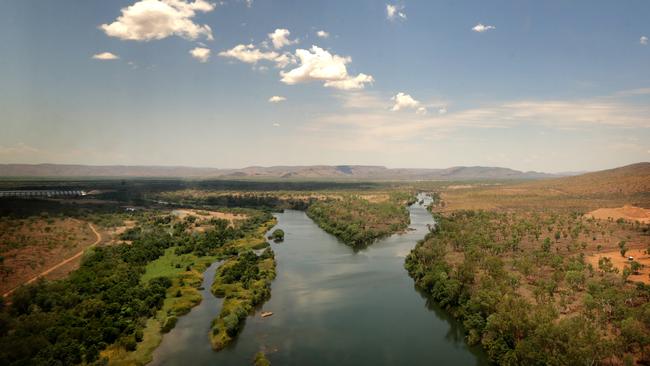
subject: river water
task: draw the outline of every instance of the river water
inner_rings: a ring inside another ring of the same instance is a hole
[[[210,294],[209,290],[217,263],[206,270],[202,303],[178,321],[176,328],[164,336],[162,343],[154,354],[154,365],[250,365],[256,352],[263,350],[273,365],[481,365],[487,363],[483,353],[464,344],[461,326],[414,289],[413,281],[404,268],[404,258],[427,231],[427,224],[434,224],[431,216],[422,205],[416,204],[409,208],[413,230],[378,241],[366,249],[357,252],[323,231],[302,212],[289,210],[277,215],[279,228],[285,230],[285,242],[272,245],[277,259],[277,276],[272,285],[272,297],[247,321],[235,344],[217,353],[211,350],[208,338],[210,323],[220,310],[221,302]],[[260,318],[260,311],[271,311],[275,315],[265,318]]]

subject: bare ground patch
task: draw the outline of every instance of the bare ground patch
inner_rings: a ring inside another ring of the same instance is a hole
[[[600,208],[588,213],[587,216],[593,218],[606,220],[610,218],[614,220],[623,219],[633,221],[638,221],[642,223],[650,223],[650,209],[646,209],[630,205],[626,205],[618,208]]]
[[[13,227],[0,232],[0,241],[1,255],[3,256],[0,286],[0,293],[5,295],[18,286],[25,283],[32,282],[41,276],[51,279],[62,278],[78,266],[83,251],[90,246],[98,244],[100,236],[88,222],[68,218],[66,219],[40,219],[12,220],[3,224]]]
[[[199,220],[222,219],[227,220],[233,223],[237,220],[245,220],[247,217],[247,215],[241,214],[236,214],[224,212],[212,211],[200,210],[182,209],[178,209],[171,212],[180,219],[184,219],[188,216],[196,216]]]
[[[627,257],[633,257],[635,262],[636,261],[643,265],[638,274],[633,274],[628,277],[628,280],[635,282],[642,282],[646,284],[650,284],[650,255],[646,254],[646,250],[640,249],[631,249],[626,252],[626,257],[622,256],[619,251],[612,251],[599,253],[588,256],[586,259],[594,268],[598,268],[599,259],[605,257],[610,258],[613,265],[621,273],[626,266],[630,266],[631,262]]]

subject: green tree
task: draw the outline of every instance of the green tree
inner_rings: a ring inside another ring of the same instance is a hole
[[[283,241],[285,236],[285,232],[281,229],[277,229],[272,232],[273,233],[269,236],[269,240],[270,239],[277,243],[277,242],[281,242]]]
[[[628,250],[626,245],[626,241],[621,241],[618,243],[619,249],[620,247],[620,252],[621,256],[625,257],[627,250]]]
[[[550,252],[551,246],[551,239],[547,237],[548,238],[545,238],[542,244],[542,248],[544,252]]]

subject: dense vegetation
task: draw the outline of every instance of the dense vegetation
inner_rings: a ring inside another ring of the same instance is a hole
[[[587,260],[585,252],[597,253],[605,247],[618,247],[625,256],[626,241],[642,242],[650,251],[650,241],[644,225],[623,222],[603,222],[585,218],[577,213],[533,212],[457,211],[437,218],[436,230],[421,241],[406,259],[406,267],[418,286],[431,296],[435,301],[462,321],[470,344],[481,344],[495,363],[510,365],[548,364],[557,365],[590,365],[598,363],[650,363],[650,286],[628,281],[636,262],[630,262],[621,272],[612,266],[610,258],[602,258],[596,267]]]
[[[277,243],[277,242],[281,242],[283,241],[285,236],[285,232],[281,229],[275,229],[268,238],[272,240]]]
[[[249,210],[245,221],[232,226],[228,220],[213,219],[209,229],[199,232],[191,230],[193,219],[179,220],[172,215],[151,211],[137,212],[138,225],[121,234],[122,244],[98,247],[87,253],[79,269],[63,280],[50,282],[41,280],[35,284],[19,288],[12,296],[10,305],[0,310],[0,365],[63,365],[98,362],[107,347],[132,351],[138,348],[146,335],[151,320],[172,296],[183,300],[186,294],[194,296],[186,285],[195,264],[201,262],[194,259],[208,255],[235,255],[240,251],[258,244],[247,239],[252,236],[259,241],[259,230],[265,230],[273,219],[270,214]],[[175,301],[165,314],[161,331],[167,331],[174,327],[176,315],[181,315],[198,301],[192,299],[187,306]],[[166,256],[172,258],[165,265],[151,266]]]
[[[271,293],[271,282],[275,277],[275,270],[276,264],[272,248],[268,248],[259,256],[249,250],[229,259],[219,267],[215,275],[215,280],[211,289],[215,296],[225,298],[218,318],[214,319],[212,326],[211,339],[213,348],[219,350],[231,343],[240,331],[248,314],[258,305],[268,298]]]
[[[54,282],[42,282],[18,289],[12,297],[12,304],[4,316],[10,315],[3,327],[0,342],[0,363],[4,365],[19,364],[44,365],[63,364],[76,364],[82,362],[93,362],[98,358],[100,350],[112,343],[119,342],[127,348],[135,348],[141,323],[140,319],[150,317],[162,304],[167,289],[171,284],[167,278],[155,278],[142,285],[140,279],[145,264],[161,255],[163,250],[173,244],[171,235],[159,229],[151,232],[129,245],[97,248],[86,257],[80,269],[71,274],[68,279]]]
[[[236,207],[251,208],[270,211],[276,211],[286,209],[294,209],[303,210],[307,208],[311,202],[316,201],[313,198],[293,197],[279,195],[276,193],[263,193],[265,192],[244,193],[210,192],[198,191],[181,191],[177,192],[165,192],[157,196],[166,202],[183,205],[203,205],[221,207]]]
[[[319,225],[322,229],[338,238],[352,247],[359,248],[369,245],[377,239],[394,233],[407,228],[410,221],[407,204],[414,202],[412,196],[405,194],[392,194],[389,200],[378,202],[372,202],[366,199],[353,195],[346,196],[341,199],[333,199],[317,202],[311,205],[307,211],[307,215]]]

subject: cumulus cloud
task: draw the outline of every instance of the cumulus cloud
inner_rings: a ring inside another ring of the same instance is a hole
[[[642,45],[646,45],[648,44],[648,40],[649,40],[647,36],[641,36],[640,39],[640,44]]]
[[[287,72],[281,72],[282,77],[281,81],[290,85],[312,81],[323,81],[325,87],[331,87],[343,90],[356,90],[363,89],[365,85],[375,81],[372,76],[361,73],[355,76],[349,75],[346,65],[352,60],[348,57],[343,57],[329,52],[317,46],[313,45],[310,50],[302,49],[295,50],[295,56],[299,61],[299,66]]]
[[[441,115],[447,114],[448,111],[446,107],[442,107],[438,109],[438,113]]]
[[[93,59],[100,60],[115,60],[119,59],[119,56],[109,52],[101,52],[103,53],[94,54],[92,57]]]
[[[487,31],[496,29],[496,27],[491,25],[483,25],[482,23],[478,23],[477,25],[472,28],[473,31],[478,33],[482,33],[487,32]]]
[[[292,40],[289,39],[290,31],[286,29],[276,29],[273,33],[269,33],[268,36],[272,43],[275,49],[279,49],[285,46],[298,43],[298,39]]]
[[[263,51],[252,44],[245,45],[240,44],[230,49],[219,53],[219,55],[223,57],[236,59],[242,62],[252,64],[256,64],[261,61],[267,61],[274,62],[278,68],[283,68],[294,62],[290,54],[280,54],[274,51]]]
[[[268,99],[268,102],[274,103],[278,103],[286,101],[286,97],[280,96],[273,96]]]
[[[402,11],[404,10],[404,6],[403,5],[391,4],[386,4],[386,11],[387,19],[392,21],[395,20],[406,20],[406,14]]]
[[[330,35],[329,32],[328,32],[324,30],[320,30],[316,32],[316,35],[320,38],[326,39],[329,38]]]
[[[406,109],[414,109],[419,114],[425,114],[427,111],[420,101],[414,99],[411,95],[403,93],[404,92],[400,92],[390,99],[393,100],[394,104],[390,111],[398,111]]]
[[[189,51],[192,57],[198,60],[199,60],[199,62],[203,63],[207,62],[211,54],[211,50],[207,48],[201,47],[197,47]]]
[[[115,21],[109,24],[103,24],[99,27],[109,36],[124,40],[147,41],[163,39],[173,35],[192,40],[202,36],[209,40],[213,39],[211,28],[207,25],[198,25],[192,20],[198,12],[209,12],[215,9],[214,4],[204,0],[197,0],[190,2],[183,0],[141,0],[121,10],[121,14]]]

